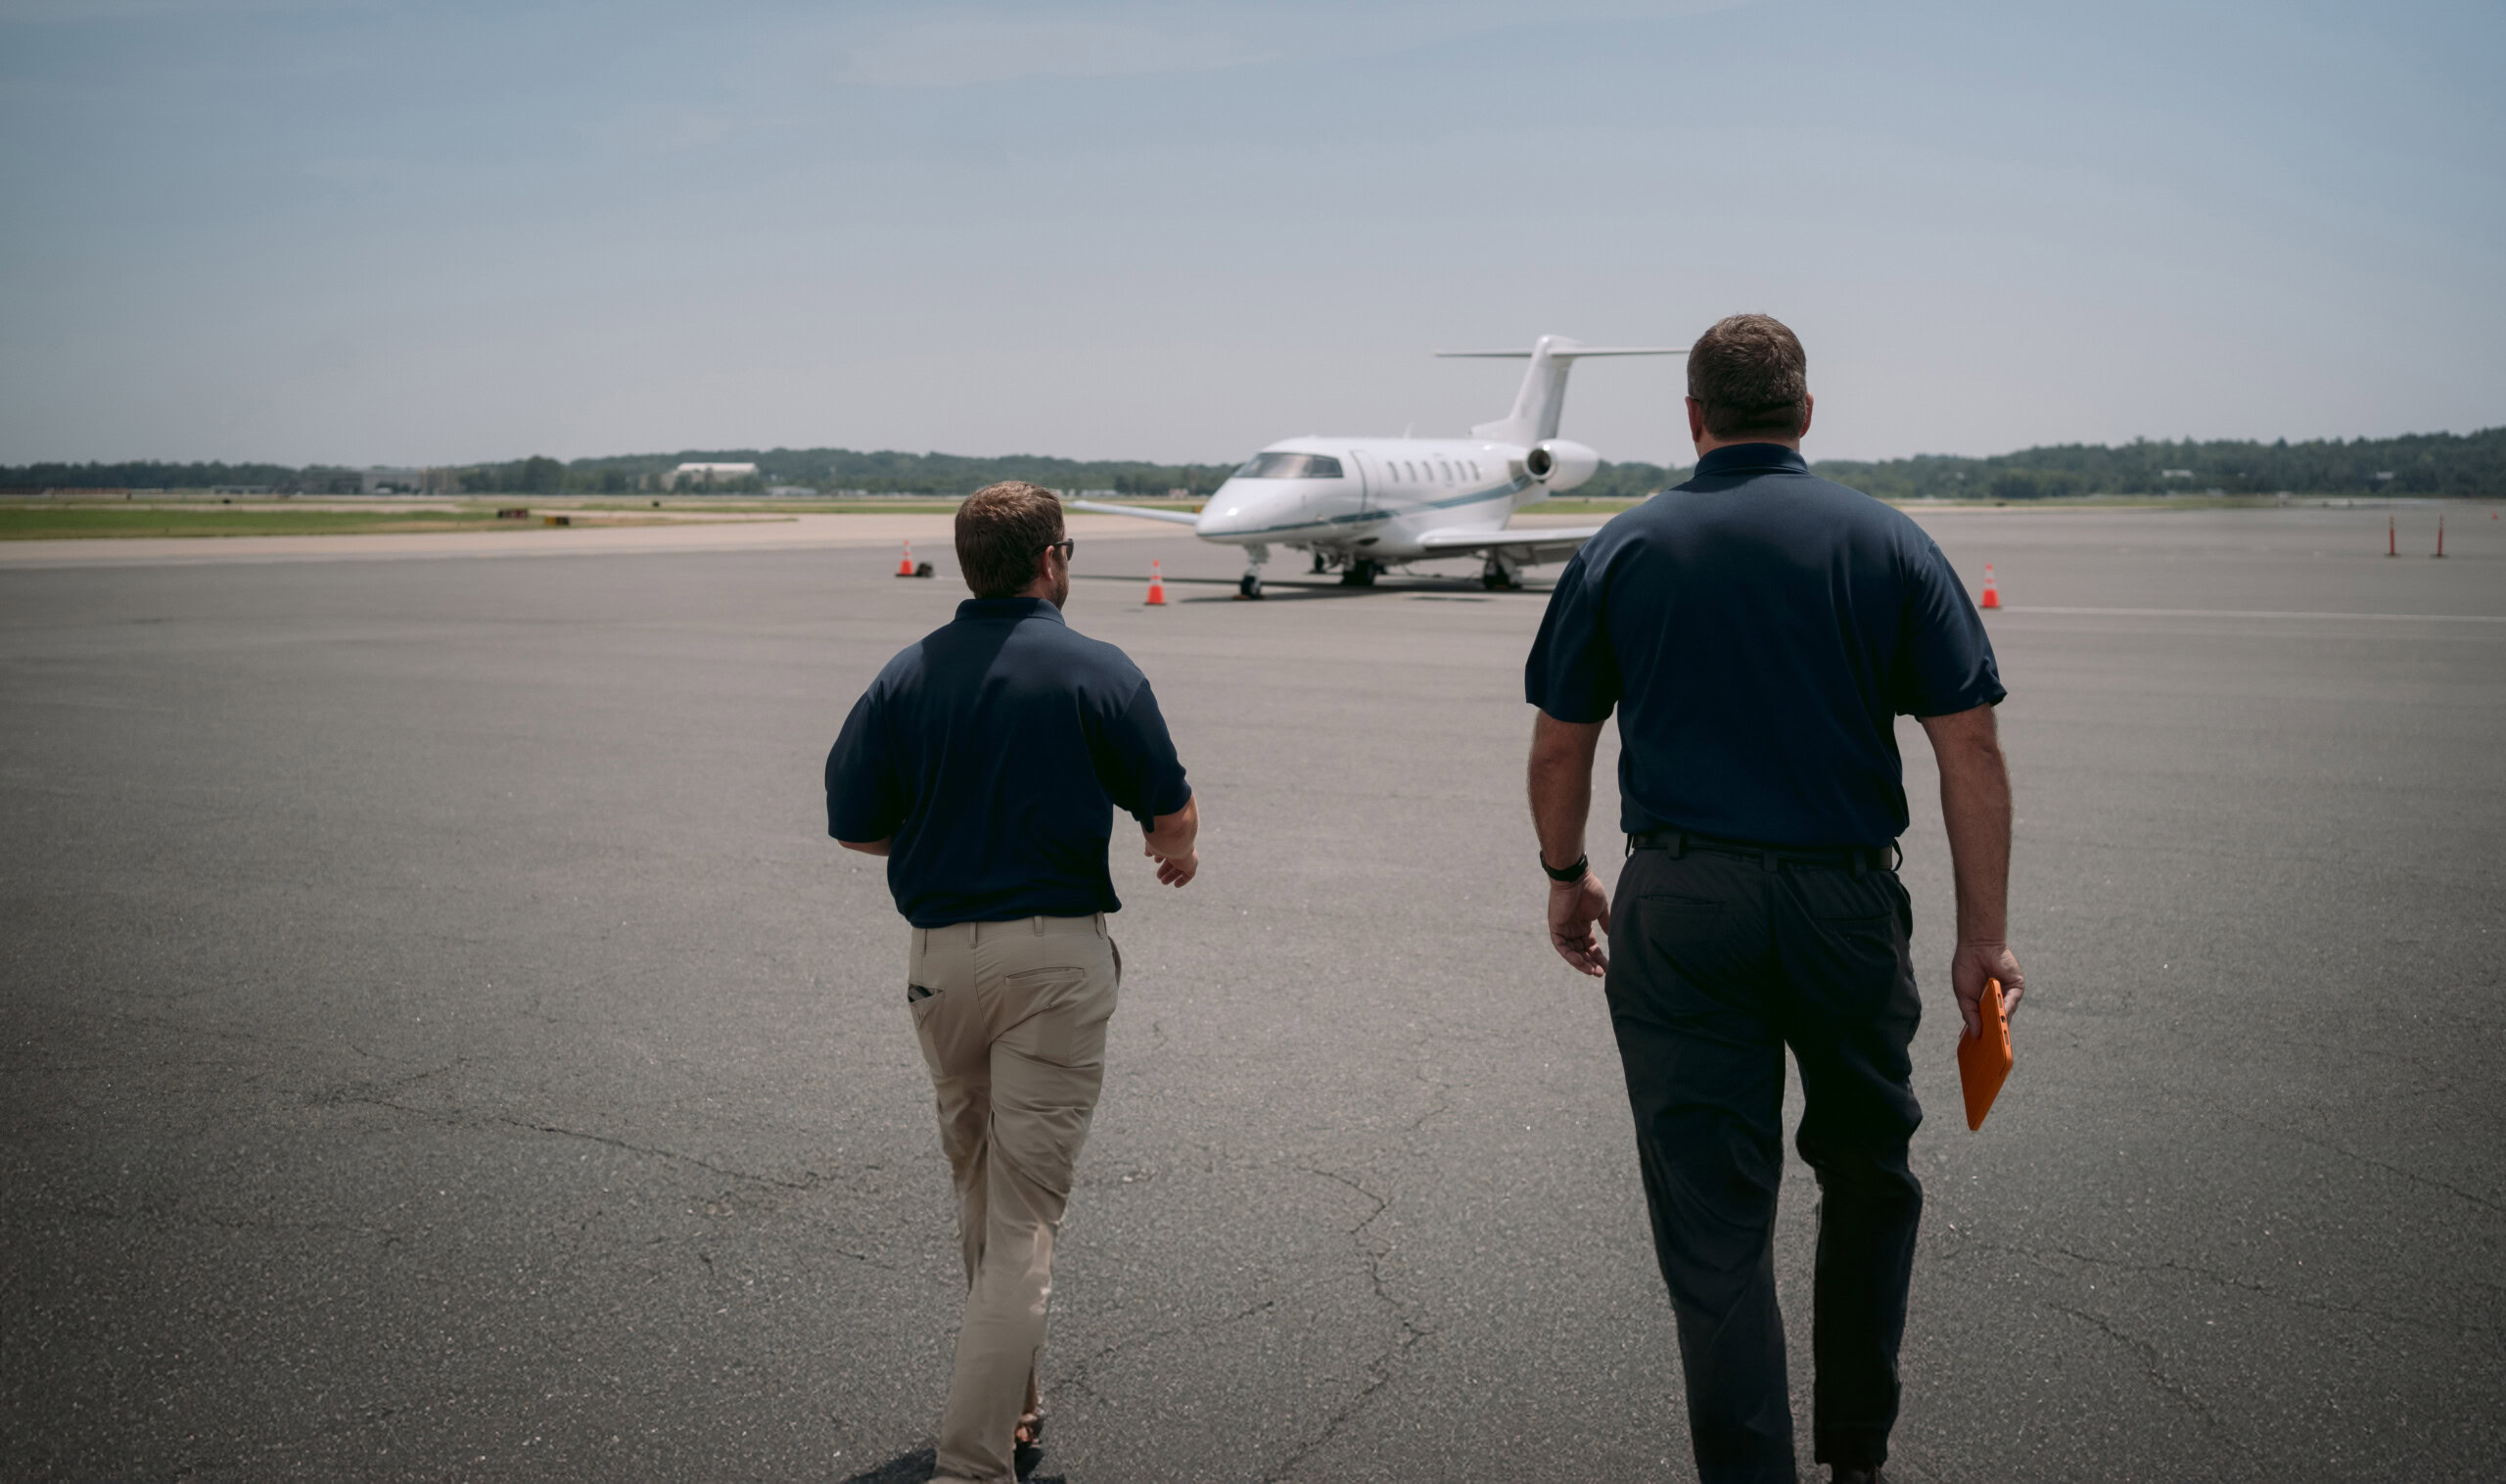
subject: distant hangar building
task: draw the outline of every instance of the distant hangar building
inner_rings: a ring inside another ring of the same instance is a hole
[[[709,487],[737,480],[759,478],[760,466],[753,462],[682,462],[663,478],[664,487],[673,488],[689,486]]]

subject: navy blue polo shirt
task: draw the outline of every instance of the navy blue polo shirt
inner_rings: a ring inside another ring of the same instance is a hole
[[[1977,612],[1939,547],[1905,514],[1848,487],[1812,476],[1799,452],[1775,443],[1723,446],[1701,457],[1694,479],[1615,517],[1576,554],[1556,583],[1526,667],[1526,699],[1558,720],[1594,723],[1619,713],[1622,829],[1631,834],[1671,827],[1777,846],[1877,846],[1895,840],[1909,822],[1892,719],[1949,715],[2005,698],[1992,648]]]
[[[916,927],[1119,910],[1106,860],[1117,807],[1147,827],[1183,808],[1192,796],[1148,681],[1119,648],[1073,632],[1050,601],[1021,597],[963,601],[954,620],[893,658],[855,705],[826,763],[829,835],[858,843],[893,838],[887,877],[900,911]]]

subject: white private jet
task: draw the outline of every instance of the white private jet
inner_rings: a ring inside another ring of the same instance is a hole
[[[1313,552],[1315,573],[1340,570],[1344,584],[1370,585],[1385,567],[1433,558],[1478,555],[1484,558],[1483,583],[1490,588],[1515,587],[1522,568],[1571,556],[1600,527],[1508,530],[1513,511],[1579,486],[1596,473],[1601,457],[1592,447],[1556,438],[1566,378],[1575,359],[1594,356],[1685,354],[1685,348],[1602,348],[1544,335],[1529,351],[1439,351],[1442,356],[1529,359],[1530,364],[1508,416],[1474,427],[1466,440],[1299,437],[1266,446],[1223,483],[1197,514],[1074,499],[1069,508],[1191,525],[1201,539],[1246,547],[1248,564],[1238,585],[1241,597],[1262,597],[1262,569],[1274,544]]]

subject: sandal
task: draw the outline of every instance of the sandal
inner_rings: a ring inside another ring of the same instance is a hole
[[[1044,1422],[1040,1414],[1030,1413],[1021,1415],[1013,1437],[1013,1469],[1017,1480],[1026,1481],[1039,1465],[1042,1456],[1041,1440]]]

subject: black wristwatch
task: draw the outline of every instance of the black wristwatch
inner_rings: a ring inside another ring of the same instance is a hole
[[[1582,855],[1568,867],[1551,867],[1543,856],[1540,862],[1543,870],[1554,882],[1570,883],[1580,881],[1589,870],[1589,855]]]

